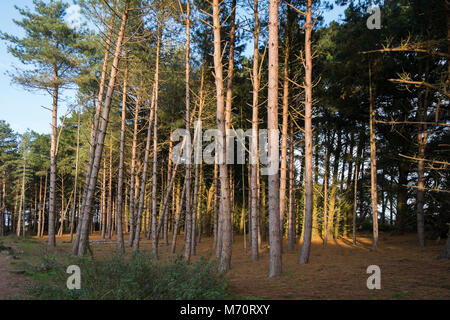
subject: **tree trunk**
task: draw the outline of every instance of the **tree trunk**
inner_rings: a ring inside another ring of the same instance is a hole
[[[363,157],[364,147],[363,137],[360,137],[360,142],[359,140],[356,156],[354,161],[355,165],[354,181],[353,198],[353,207],[352,226],[353,244],[356,245],[356,226],[357,204],[358,182],[358,172],[360,165],[362,165],[363,161]]]
[[[108,34],[106,40],[105,51],[99,88],[96,106],[96,110],[93,119],[92,128],[90,138],[90,147],[88,167],[83,188],[83,194],[81,207],[79,209],[79,215],[75,240],[72,249],[72,254],[76,255],[78,254],[82,222],[82,216],[85,205],[85,201],[88,190],[92,169],[92,165],[94,160],[96,144],[95,146],[97,136],[102,104],[105,84],[106,80],[106,74],[108,66],[109,55],[114,25],[114,13],[111,13],[110,24],[109,23]],[[116,6],[114,1],[113,11],[115,11]]]
[[[145,197],[148,166],[150,154],[150,146],[152,138],[152,130],[151,132],[153,117],[154,119],[154,131],[157,126],[157,93],[158,87],[157,83],[159,59],[160,36],[158,34],[157,55],[157,65],[155,75],[155,81],[153,89],[153,93],[151,111],[149,116],[144,159],[140,184],[138,205],[138,209],[135,215],[136,222],[133,243],[133,251],[137,252],[139,248],[142,221],[142,217],[144,210]],[[152,191],[152,204],[154,203],[152,210],[152,236],[156,235],[153,226],[156,219],[156,187],[157,183],[156,170],[156,164],[157,158],[156,151],[157,145],[156,134],[154,134],[153,139],[154,146],[153,153],[153,169],[152,185],[155,186]],[[152,246],[155,246],[154,239]]]
[[[377,246],[378,238],[378,220],[377,197],[377,180],[376,157],[376,144],[375,121],[374,99],[373,95],[371,75],[371,69],[369,70],[370,76],[370,86],[369,90],[370,98],[370,139],[371,161],[371,198],[373,221],[373,234],[372,251],[376,250]]]
[[[299,264],[305,264],[309,262],[310,249],[311,245],[312,221],[313,197],[313,186],[312,169],[313,171],[312,160],[313,156],[312,151],[312,111],[312,61],[311,44],[312,22],[312,0],[307,0],[307,6],[305,30],[305,179],[305,187],[306,191],[305,200],[305,213],[304,238],[301,253],[299,259]]]
[[[418,174],[417,204],[417,231],[418,237],[419,247],[425,247],[424,207],[425,171],[424,173],[425,161],[425,153],[428,140],[428,134],[426,125],[422,124],[419,127],[418,137],[417,135],[419,149]],[[427,109],[429,89],[426,89],[425,96],[423,100],[423,105],[419,97],[419,101],[418,120],[421,122],[425,122],[425,116],[427,113]]]
[[[289,153],[290,153],[289,164],[289,205],[288,228],[288,243],[287,250],[290,251],[294,250],[295,246],[296,238],[296,222],[295,224],[296,219],[295,198],[295,168],[294,163],[295,159],[294,154],[294,124],[291,119],[290,134],[290,145],[289,143],[290,148]]]
[[[176,214],[176,219],[173,231],[172,236],[171,253],[174,254],[176,249],[176,241],[178,230],[180,219],[183,201],[184,199],[186,188],[186,180],[184,184],[183,183],[183,188],[181,194],[181,196],[179,198],[178,208]]]
[[[58,85],[55,85],[53,93],[53,100],[52,121],[51,140],[50,163],[50,182],[49,207],[48,230],[48,244],[51,248],[56,246],[55,229],[56,205],[56,192],[57,159],[57,133],[58,101],[58,97],[59,89]],[[54,72],[55,80],[57,79],[56,68],[54,68]]]
[[[329,144],[326,148],[325,158],[325,162],[324,169],[325,167],[324,178],[324,183],[323,181],[324,186],[323,207],[323,244],[325,245],[327,244],[328,236],[328,204],[328,182],[329,160],[329,152],[328,148],[330,147]]]
[[[19,209],[19,213],[16,232],[17,236],[20,237],[21,231],[21,227],[24,231],[25,229],[25,225],[21,223],[25,214],[25,206],[26,208],[25,201],[25,193],[26,175],[27,157],[26,152],[27,154],[27,150],[24,150],[23,169],[22,174],[22,178],[21,195]]]
[[[107,207],[108,205],[107,212],[108,216],[107,217],[107,225],[108,237],[109,241],[112,237],[113,225],[113,188],[112,184],[113,180],[113,142],[112,137],[113,139],[113,134],[111,130],[110,135],[110,142],[109,163],[109,177],[108,194]]]
[[[88,189],[86,195],[86,200],[83,208],[82,223],[78,248],[78,255],[80,256],[85,254],[89,241],[89,234],[93,202],[94,198],[96,185],[98,176],[98,172],[103,150],[105,136],[108,124],[111,105],[114,89],[122,45],[128,14],[128,8],[129,0],[126,0],[124,11],[122,15],[122,21],[116,45],[109,83],[101,119],[100,120],[98,134],[95,145],[95,156],[92,162],[92,170],[89,179]]]
[[[73,240],[74,227],[75,221],[75,217],[77,210],[76,200],[78,195],[78,183],[79,161],[80,139],[81,119],[81,105],[78,111],[77,130],[76,156],[75,171],[74,193],[74,203],[72,212],[71,216],[70,229],[70,241],[72,244]],[[79,211],[79,206],[78,209]]]
[[[269,40],[268,98],[268,117],[267,124],[269,136],[268,139],[269,171],[268,175],[269,189],[269,238],[270,250],[269,277],[277,277],[281,275],[282,271],[282,244],[280,222],[280,191],[279,162],[278,117],[278,14],[279,0],[269,0]]]
[[[221,247],[219,267],[219,272],[225,272],[229,270],[231,266],[232,245],[231,232],[232,234],[231,221],[230,194],[229,189],[229,179],[228,170],[226,162],[226,126],[224,96],[223,75],[223,68],[221,58],[222,54],[221,45],[221,32],[220,15],[219,0],[213,0],[212,6],[213,10],[214,38],[214,63],[216,90],[217,108],[217,123],[219,135],[217,147],[219,170],[221,193],[220,209],[221,223]]]
[[[333,174],[331,190],[330,198],[329,211],[329,215],[327,223],[328,234],[333,236],[334,224],[334,220],[336,213],[336,202],[338,185],[339,163],[341,155],[342,147],[342,132],[340,129],[337,134],[337,145],[334,151]]]
[[[254,0],[253,9],[254,13],[253,48],[253,65],[252,78],[253,90],[252,113],[252,130],[251,161],[250,168],[251,172],[250,183],[250,201],[249,205],[250,211],[250,231],[251,261],[255,261],[258,260],[258,226],[259,222],[258,189],[258,173],[259,169],[258,164],[258,145],[259,103],[260,77],[259,66],[259,39],[260,27],[258,9],[258,0]]]
[[[117,195],[117,199],[116,203],[117,207],[116,211],[117,229],[117,246],[119,254],[124,254],[125,252],[123,233],[122,215],[123,191],[123,182],[124,162],[125,142],[126,120],[127,91],[128,71],[128,64],[126,64],[124,74],[123,88],[122,97],[122,103],[121,126],[120,146],[119,153],[119,169],[118,174]]]
[[[184,258],[186,261],[190,261],[191,249],[191,215],[192,211],[191,204],[191,149],[189,144],[186,151],[188,156],[186,160],[186,169],[185,173],[186,193],[185,218],[185,236],[186,240],[185,243]],[[185,121],[186,129],[190,134],[190,0],[187,1],[186,15],[185,19],[186,23],[186,46],[185,69],[185,77],[186,91],[185,96],[186,108]]]
[[[291,24],[290,17],[290,7],[288,7],[285,43],[285,51],[283,71],[283,99],[282,122],[281,151],[281,159],[280,182],[280,227],[281,237],[283,237],[284,231],[284,223],[286,207],[286,197],[287,175],[287,144],[288,126],[289,104],[289,69],[288,62],[289,64],[290,44],[290,28]]]

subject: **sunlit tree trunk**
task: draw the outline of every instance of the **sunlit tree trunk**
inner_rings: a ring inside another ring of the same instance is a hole
[[[354,159],[355,167],[354,177],[353,198],[352,225],[353,245],[356,245],[356,225],[357,205],[358,183],[358,171],[361,164],[359,163],[362,163],[363,143],[362,137],[360,137],[360,142],[359,140],[356,156]],[[360,156],[361,154],[361,158],[360,160]]]
[[[288,243],[287,250],[290,251],[294,250],[295,246],[296,238],[296,219],[295,196],[295,168],[294,161],[295,163],[294,150],[294,124],[291,119],[290,131],[289,152],[290,157],[289,160],[289,203],[288,226]]]
[[[86,193],[86,200],[84,203],[82,218],[82,225],[80,233],[80,238],[78,248],[78,255],[82,255],[85,254],[89,241],[89,233],[91,222],[93,202],[95,193],[95,189],[97,181],[99,168],[101,160],[110,111],[120,56],[122,49],[122,45],[128,14],[128,7],[129,1],[126,0],[124,10],[122,16],[122,21],[116,44],[116,48],[112,65],[110,77],[102,114],[99,125],[98,135],[96,139],[95,157],[92,163],[92,171],[90,175],[90,180],[88,185],[88,189]]]
[[[140,184],[137,211],[135,214],[136,221],[135,226],[134,237],[132,246],[134,252],[138,252],[140,241],[140,236],[142,224],[142,216],[144,211],[146,188],[147,175],[150,153],[150,147],[152,139],[152,121],[154,121],[154,131],[157,126],[157,101],[156,103],[157,95],[157,82],[155,82],[153,89],[152,102],[150,114],[148,120],[148,124],[144,159]],[[154,235],[153,225],[155,224],[156,216],[156,190],[152,189],[152,205],[154,199],[155,203],[154,208],[152,208],[152,235]],[[154,133],[153,140],[154,144],[153,155],[153,167],[155,164],[157,155],[155,151],[157,147],[156,135]],[[155,167],[154,166],[152,181],[152,186],[157,186]],[[157,64],[159,61],[159,51],[160,39],[158,35],[157,54]],[[155,80],[157,80],[158,67],[157,65],[155,75]]]
[[[284,230],[284,224],[286,207],[287,169],[287,145],[288,127],[289,105],[289,69],[288,62],[289,64],[290,44],[290,28],[291,24],[289,10],[290,7],[288,7],[288,17],[286,25],[285,50],[283,70],[283,97],[282,124],[281,147],[281,158],[280,181],[280,219],[281,235],[283,238]]]
[[[158,32],[157,49],[156,58],[155,81],[154,106],[154,115],[153,138],[153,156],[152,189],[152,220],[151,224],[152,232],[152,248],[155,255],[157,254],[158,238],[158,233],[156,229],[157,223],[157,218],[156,214],[157,210],[157,197],[156,199],[157,191],[157,156],[158,118],[158,103],[159,81],[159,68],[160,52],[161,42],[162,26],[158,26]],[[159,219],[163,219],[162,215]]]
[[[107,214],[107,223],[108,239],[112,239],[113,225],[113,141],[112,130],[110,133],[110,137],[109,168],[109,183],[108,187]]]
[[[313,181],[312,174],[313,168],[312,161],[313,159],[312,148],[313,150],[312,141],[312,67],[311,38],[312,28],[312,0],[307,0],[307,5],[305,31],[305,193],[305,215],[304,238],[301,253],[299,259],[299,264],[305,264],[309,262],[310,251],[311,243],[312,223],[313,195]]]
[[[250,219],[249,218],[250,232],[251,260],[254,261],[258,260],[258,226],[259,222],[258,197],[258,173],[259,169],[258,164],[258,143],[259,99],[260,82],[259,61],[259,38],[260,28],[258,8],[258,0],[254,0],[253,6],[254,18],[253,43],[253,63],[252,78],[253,90],[252,113],[252,138],[251,163],[250,168],[251,172],[250,183],[250,201],[249,205]]]
[[[70,240],[71,244],[73,242],[73,238],[75,219],[76,214],[79,209],[77,210],[78,184],[79,161],[79,159],[80,139],[81,121],[81,107],[80,107],[78,112],[77,125],[77,132],[76,153],[75,173],[74,190],[74,202],[73,209],[71,214],[70,231]]]
[[[133,134],[131,156],[130,179],[129,202],[129,220],[130,230],[128,242],[128,246],[131,247],[134,241],[135,229],[136,213],[135,215],[136,207],[136,189],[135,187],[136,183],[136,179],[137,171],[136,173],[137,153],[137,146],[139,117],[140,107],[141,91],[139,90],[137,94],[135,105],[134,129]]]
[[[55,83],[53,93],[53,99],[52,122],[51,139],[50,162],[50,170],[49,205],[48,232],[48,245],[52,247],[56,247],[55,230],[56,206],[56,192],[57,159],[57,128],[58,106],[58,102],[59,86]],[[58,77],[56,70],[56,67],[53,68],[54,74],[54,80],[57,81]]]
[[[81,207],[79,207],[78,214],[79,215],[75,240],[72,249],[72,254],[78,254],[81,229],[82,214],[85,206],[85,201],[88,190],[89,182],[92,170],[92,165],[94,158],[95,145],[100,117],[102,104],[107,72],[109,56],[113,33],[114,23],[114,14],[111,14],[111,16],[106,39],[105,50],[100,81],[95,113],[93,117],[90,139],[90,146],[88,167],[83,187],[82,202]],[[115,10],[115,1],[114,3],[113,10]]]
[[[333,170],[332,175],[333,173],[331,189],[330,195],[329,212],[327,226],[329,236],[333,236],[335,218],[336,214],[336,202],[338,187],[339,161],[340,162],[342,147],[342,130],[338,129],[337,136],[337,145],[334,151]]]
[[[177,202],[178,206],[176,214],[176,219],[172,235],[171,252],[173,254],[175,253],[176,247],[176,240],[179,226],[181,213],[182,209],[182,206],[185,194],[186,188],[186,182],[185,182],[182,189],[181,196],[179,196],[179,201]]]
[[[281,275],[282,269],[282,255],[281,248],[282,244],[280,222],[280,189],[279,162],[278,117],[278,21],[279,0],[269,0],[269,33],[268,44],[269,48],[268,85],[268,115],[267,126],[269,134],[268,140],[269,170],[268,176],[269,190],[269,238],[270,250],[269,277],[277,277]]]
[[[23,161],[22,182],[21,189],[21,193],[19,209],[19,214],[17,224],[16,233],[18,237],[20,236],[21,232],[21,227],[24,231],[26,226],[22,224],[23,217],[25,214],[25,210],[26,206],[25,201],[25,190],[26,178],[27,158],[27,152],[25,149],[23,155],[24,156]]]
[[[117,199],[116,203],[117,207],[116,211],[117,227],[117,240],[118,252],[122,255],[125,251],[123,233],[122,213],[123,207],[122,208],[123,200],[123,184],[124,162],[126,123],[126,116],[128,76],[128,64],[126,63],[124,74],[122,97],[121,129],[119,155],[118,181],[117,188]],[[126,192],[125,195],[126,198]]]
[[[376,157],[376,143],[375,122],[374,99],[373,94],[371,73],[371,69],[369,70],[370,76],[370,86],[369,90],[370,100],[370,140],[371,162],[371,199],[373,222],[373,232],[372,251],[376,250],[377,246],[378,238],[378,218],[377,195],[377,180]]]
[[[2,179],[2,187],[0,210],[0,236],[4,236],[5,232],[5,222],[6,202],[6,179],[4,176]],[[42,177],[41,175],[40,182],[40,195],[41,197],[42,183]]]
[[[219,214],[221,222],[221,229],[219,233],[221,237],[221,247],[219,267],[219,271],[224,272],[229,271],[231,264],[231,256],[232,252],[231,241],[232,243],[231,234],[232,230],[231,225],[231,213],[230,202],[229,181],[228,170],[226,162],[226,129],[225,108],[223,78],[223,68],[221,59],[222,55],[221,42],[221,30],[220,15],[219,0],[213,0],[212,5],[213,10],[214,38],[214,63],[216,90],[217,112],[216,117],[219,135],[217,146],[217,150],[219,161],[219,171],[221,195],[220,208]]]

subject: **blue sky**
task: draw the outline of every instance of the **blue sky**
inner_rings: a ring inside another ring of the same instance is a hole
[[[51,107],[51,98],[47,92],[29,92],[17,85],[11,83],[11,78],[5,73],[9,70],[12,70],[14,65],[19,66],[20,62],[7,52],[5,41],[0,41],[0,119],[7,121],[16,132],[22,133],[29,129],[33,130],[40,133],[49,133],[51,116],[50,112],[42,107]],[[32,0],[0,0],[0,31],[20,36],[24,36],[22,30],[13,23],[13,19],[19,20],[20,16],[18,12],[14,7],[15,5],[22,8],[26,6],[32,9],[33,5]],[[62,95],[62,101],[60,101],[59,115],[63,115],[67,110],[68,106],[74,103],[74,93],[70,91],[65,91]],[[325,21],[329,21],[338,19],[339,15],[343,15],[344,8],[340,7],[336,7],[335,9],[325,14]],[[77,18],[77,7],[71,7],[68,11],[68,20],[72,20]]]

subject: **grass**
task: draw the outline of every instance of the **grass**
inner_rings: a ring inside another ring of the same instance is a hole
[[[30,296],[35,299],[64,300],[158,300],[189,300],[224,299],[228,297],[227,284],[222,275],[216,272],[217,268],[216,263],[208,257],[202,257],[195,263],[191,264],[186,262],[180,256],[175,259],[160,261],[152,259],[151,255],[142,252],[132,256],[128,260],[121,256],[113,256],[100,260],[90,257],[79,258],[69,257],[55,259],[55,257],[46,256],[38,267],[29,265],[26,273],[34,279],[34,284],[29,290]],[[66,272],[68,265],[78,265],[81,270],[81,290],[69,290],[66,286],[66,282],[69,276]]]

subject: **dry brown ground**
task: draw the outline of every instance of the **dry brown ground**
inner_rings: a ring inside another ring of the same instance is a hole
[[[8,244],[9,247],[13,248],[15,253],[12,255],[7,252],[9,251],[0,251],[0,300],[8,300],[22,298],[24,293],[24,287],[31,282],[26,276],[11,272],[18,270],[17,264],[16,255],[20,255],[21,250],[16,247],[12,245]]]
[[[242,299],[369,299],[450,299],[450,259],[436,259],[443,249],[443,240],[440,245],[430,241],[424,249],[418,248],[415,235],[395,236],[381,233],[377,252],[370,252],[371,240],[369,235],[360,235],[356,246],[352,245],[349,239],[330,240],[327,246],[323,246],[320,239],[314,240],[311,250],[310,263],[306,265],[298,265],[299,244],[296,251],[290,252],[285,251],[283,255],[283,275],[277,279],[267,278],[269,255],[267,245],[264,245],[260,253],[260,261],[250,262],[250,250],[245,254],[243,247],[243,236],[235,236],[232,259],[232,269],[226,276],[234,297]],[[369,265],[378,265],[381,269],[381,290],[368,290],[365,284],[370,275],[365,272]],[[101,242],[97,234],[90,238],[93,242],[94,253],[98,256],[106,256],[115,251],[116,246],[113,241]],[[212,239],[204,238],[198,246],[196,258],[211,251]],[[59,252],[70,252],[71,245],[68,241],[68,235],[57,239]],[[9,298],[1,295],[4,288],[4,264],[0,264],[0,299]],[[8,283],[17,279],[19,288],[24,276],[9,274]],[[146,250],[151,250],[151,242],[143,239],[140,247]],[[161,244],[160,253],[165,257],[169,248]],[[182,236],[178,236],[178,250],[182,249]],[[13,290],[10,294],[17,294]]]

